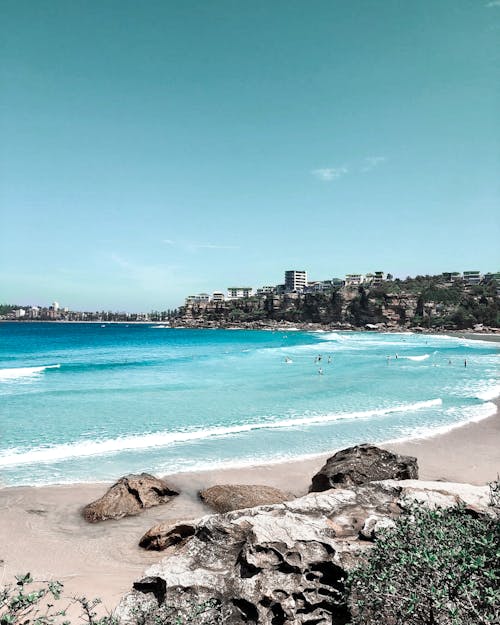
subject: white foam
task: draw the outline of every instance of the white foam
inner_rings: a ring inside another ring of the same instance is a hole
[[[416,439],[429,438],[447,433],[470,423],[477,423],[494,415],[497,411],[497,406],[491,402],[478,405],[468,410],[468,418],[446,425],[432,426],[432,425],[424,427],[413,429],[405,436],[384,441],[384,444],[406,442]]]
[[[478,392],[475,396],[477,398],[484,401],[489,401],[495,399],[500,396],[500,385],[496,385],[492,387],[483,391]]]
[[[411,412],[443,404],[439,398],[430,400],[373,410],[299,417],[275,421],[242,424],[231,426],[223,426],[187,431],[165,432],[159,432],[133,436],[122,437],[100,441],[92,440],[41,447],[26,451],[15,449],[6,450],[0,456],[0,467],[15,466],[24,464],[41,463],[47,463],[75,458],[87,457],[119,452],[169,446],[176,443],[219,437],[223,437],[241,434],[261,429],[293,428],[303,426],[319,425],[343,419],[363,419],[400,412]]]
[[[400,356],[397,358],[404,359],[405,359],[418,362],[426,360],[430,357],[429,353],[424,355],[412,356]]]
[[[0,381],[11,380],[22,378],[38,376],[42,373],[47,369],[61,368],[59,363],[54,365],[49,365],[34,367],[10,368],[0,369]]]

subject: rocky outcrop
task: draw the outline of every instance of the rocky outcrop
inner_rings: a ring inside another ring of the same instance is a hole
[[[276,488],[263,485],[216,485],[207,489],[200,491],[199,495],[202,501],[217,512],[223,513],[246,508],[269,504],[282,503],[293,497]]]
[[[461,503],[475,512],[490,514],[488,488],[436,482],[402,481],[391,480],[312,494],[287,502],[208,516],[196,521],[185,522],[166,528],[162,539],[165,558],[147,570],[145,576],[134,584],[134,590],[123,598],[117,609],[117,615],[126,623],[136,622],[138,613],[147,625],[173,614],[188,623],[197,612],[196,624],[259,625],[328,625],[347,624],[349,616],[343,595],[344,581],[348,572],[371,547],[373,540],[381,530],[393,524],[398,515],[414,501],[427,506],[450,506]]]
[[[348,487],[373,481],[390,479],[401,480],[418,478],[418,469],[416,457],[398,455],[372,445],[362,444],[338,452],[327,460],[325,464],[313,478],[308,492],[319,492],[334,488]]]
[[[138,475],[129,475],[121,478],[99,499],[85,506],[82,511],[82,515],[87,521],[92,523],[109,519],[116,519],[140,513],[144,509],[166,503],[173,497],[179,494],[164,481],[146,473]]]

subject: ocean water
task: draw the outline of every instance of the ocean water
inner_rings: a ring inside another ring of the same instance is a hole
[[[161,474],[277,461],[326,452],[360,442],[375,442],[436,433],[495,413],[492,400],[499,395],[498,344],[441,336],[378,333],[169,329],[146,325],[96,324],[4,323],[0,325],[0,485],[69,483],[112,480],[126,473],[145,471]]]

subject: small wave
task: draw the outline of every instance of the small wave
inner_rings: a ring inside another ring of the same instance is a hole
[[[412,356],[398,356],[399,359],[405,359],[418,362],[421,361],[427,360],[430,356],[429,354],[424,354],[426,355]]]
[[[428,438],[440,435],[446,434],[456,429],[472,423],[477,423],[496,414],[497,410],[497,406],[491,402],[486,402],[468,410],[467,419],[461,419],[455,422],[444,425],[431,425],[413,429],[406,435],[393,439],[385,440],[383,444],[389,444],[406,442],[418,439]]]
[[[4,369],[0,369],[0,381],[7,380],[13,380],[21,378],[32,377],[37,376],[44,372],[45,370],[50,369],[60,368],[61,364],[55,364],[53,365],[49,365],[34,367],[8,368]]]
[[[500,395],[500,385],[496,385],[492,387],[483,391],[478,392],[475,396],[478,399],[485,401],[489,401],[498,398]]]
[[[228,426],[218,426],[201,430],[169,432],[160,432],[141,435],[123,437],[101,441],[90,440],[76,443],[68,443],[33,449],[28,451],[10,450],[0,455],[0,467],[13,466],[43,462],[47,463],[75,458],[94,456],[131,450],[144,449],[169,446],[173,444],[210,438],[223,437],[247,433],[256,430],[261,430],[320,425],[343,419],[363,419],[401,412],[412,412],[443,404],[439,398],[430,400],[373,410],[310,416],[286,419],[279,421],[266,421]]]
[[[345,340],[345,337],[335,332],[315,332],[316,335],[321,334],[315,338],[317,338],[323,341],[341,341]]]

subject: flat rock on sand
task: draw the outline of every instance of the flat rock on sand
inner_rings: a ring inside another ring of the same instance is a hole
[[[319,492],[335,488],[348,487],[374,481],[392,479],[401,480],[418,478],[418,466],[416,457],[399,455],[369,444],[362,444],[338,452],[327,460],[325,464],[313,478],[308,492]]]
[[[285,502],[294,497],[278,489],[269,486],[261,485],[240,485],[216,485],[199,492],[201,500],[216,511],[222,513],[263,505],[267,505]]]
[[[109,519],[117,519],[127,516],[139,514],[144,509],[166,503],[173,497],[180,494],[174,490],[163,480],[146,473],[138,475],[131,474],[121,478],[99,499],[85,506],[82,511],[82,515],[87,521],[92,523]]]

